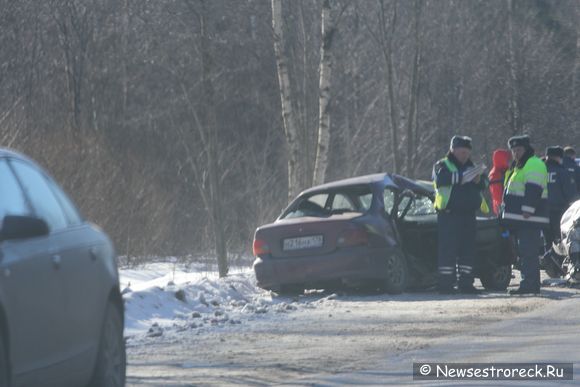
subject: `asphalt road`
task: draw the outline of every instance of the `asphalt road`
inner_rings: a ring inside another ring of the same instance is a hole
[[[295,312],[269,318],[258,319],[232,328],[218,328],[194,334],[190,332],[138,342],[128,346],[128,386],[168,386],[229,385],[259,386],[277,384],[304,385],[355,385],[414,384],[411,373],[413,361],[508,361],[512,362],[565,360],[578,362],[580,307],[579,291],[567,288],[544,288],[542,297],[509,297],[502,293],[492,293],[476,296],[445,296],[429,293],[413,293],[396,296],[382,295],[341,295],[326,300],[322,294],[303,297],[300,301],[310,305]],[[571,338],[576,352],[574,356],[565,356],[566,352],[556,348]],[[561,338],[553,342],[554,336]]]

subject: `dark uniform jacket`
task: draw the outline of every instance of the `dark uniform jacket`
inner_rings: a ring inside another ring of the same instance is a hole
[[[565,211],[575,198],[576,194],[576,187],[574,186],[574,182],[570,173],[563,165],[553,160],[548,159],[546,162],[546,166],[548,171],[548,200],[550,211]]]
[[[570,158],[572,157],[565,156],[563,159],[563,166],[568,170],[571,175],[573,182],[575,186],[577,195],[580,195],[580,166],[577,165],[574,159]]]

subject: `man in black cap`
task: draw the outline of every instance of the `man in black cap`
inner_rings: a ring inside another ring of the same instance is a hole
[[[509,139],[508,144],[514,159],[511,168],[507,172],[501,216],[502,221],[516,237],[521,270],[522,280],[518,289],[510,290],[509,295],[532,294],[540,294],[540,280],[539,253],[541,246],[541,237],[540,230],[549,226],[548,207],[548,192],[547,187],[548,175],[546,166],[542,160],[535,155],[528,136],[516,136]]]
[[[570,146],[564,147],[563,165],[570,173],[575,184],[577,195],[580,195],[580,166],[576,162],[576,154],[575,150]]]
[[[485,180],[482,176],[483,166],[476,167],[470,159],[472,144],[471,138],[463,136],[454,136],[451,141],[450,150],[445,158],[435,164],[433,170],[433,178],[436,190],[435,207],[438,213],[438,264],[439,278],[438,289],[440,293],[445,294],[455,293],[455,284],[457,280],[456,265],[459,272],[458,290],[462,293],[473,294],[479,292],[473,285],[473,270],[475,255],[476,231],[476,211],[480,209],[489,211],[481,192],[486,188]]]
[[[571,175],[568,171],[562,164],[564,156],[564,149],[559,146],[554,146],[546,148],[546,165],[548,172],[548,197],[550,225],[544,230],[545,244],[546,252],[550,249],[554,240],[560,238],[560,221],[563,214],[573,201],[576,195],[576,189]]]

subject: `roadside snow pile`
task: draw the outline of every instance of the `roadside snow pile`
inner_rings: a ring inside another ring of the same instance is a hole
[[[278,313],[284,313],[297,310],[299,303],[289,300],[273,299],[272,294],[257,287],[252,269],[240,267],[226,278],[220,279],[215,271],[205,271],[198,267],[180,267],[170,263],[155,263],[136,269],[120,269],[121,288],[125,302],[125,337],[159,337],[168,332],[181,332],[191,330],[200,331],[213,328],[234,328],[246,321]]]

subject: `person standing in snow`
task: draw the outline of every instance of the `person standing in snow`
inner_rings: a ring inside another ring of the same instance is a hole
[[[549,225],[548,208],[548,192],[547,187],[548,175],[546,166],[542,160],[535,155],[534,150],[531,146],[529,135],[511,137],[507,143],[512,152],[513,160],[511,167],[506,173],[505,186],[501,217],[502,222],[516,237],[518,254],[520,259],[520,263],[522,280],[518,288],[509,291],[509,295],[540,294],[540,277],[539,252],[541,248],[541,237],[540,230]]]
[[[576,189],[573,178],[569,172],[562,164],[564,156],[564,149],[559,146],[554,146],[546,148],[546,165],[548,173],[548,197],[550,225],[544,230],[545,244],[545,251],[551,249],[553,241],[560,238],[560,221],[565,211],[574,200],[576,193]]]
[[[438,266],[439,276],[438,291],[443,294],[450,294],[455,293],[455,284],[457,279],[456,266],[459,270],[459,279],[458,292],[472,294],[479,292],[473,285],[473,269],[475,257],[476,231],[476,211],[481,208],[488,209],[481,192],[486,188],[485,182],[486,178],[482,177],[483,167],[474,165],[470,158],[472,146],[471,138],[464,136],[454,136],[451,141],[450,150],[446,157],[436,163],[433,168],[433,177],[436,193],[434,206],[438,214]]]
[[[489,174],[489,188],[492,201],[492,209],[495,215],[499,215],[503,197],[505,173],[509,168],[511,160],[511,154],[509,150],[503,149],[498,149],[494,151],[492,159],[493,161],[493,166]]]

